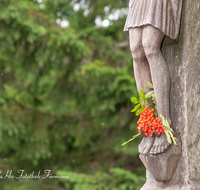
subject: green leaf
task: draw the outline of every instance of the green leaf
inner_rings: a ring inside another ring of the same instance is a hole
[[[177,137],[174,137],[174,132],[172,128],[170,126],[167,120],[167,118],[166,120],[162,114],[160,114],[160,117],[162,120],[164,130],[167,137],[168,142],[171,144],[173,139],[174,146],[175,145],[177,145],[176,141],[179,141],[175,138]]]
[[[170,132],[169,135],[170,133],[171,138],[173,141],[174,145],[177,145],[175,138],[176,139],[173,135],[174,134]]]
[[[146,93],[141,89],[141,93],[143,97],[144,105],[146,102],[146,98],[145,97]]]
[[[131,100],[132,103],[137,104],[138,102],[137,98],[136,97],[132,97]]]
[[[149,98],[152,97],[153,93],[154,95],[154,90],[153,90],[149,92],[145,95],[145,98]]]
[[[160,114],[160,116],[162,120],[163,125],[167,128],[173,133],[174,132],[170,126],[167,120],[167,118],[166,120],[162,114]]]
[[[140,115],[143,110],[145,109],[145,105],[141,105],[143,106],[136,112],[136,116]]]
[[[146,86],[149,88],[153,88],[152,89],[154,88],[152,84],[153,83],[147,82]]]
[[[174,144],[177,145],[178,138],[177,140],[177,138],[173,136],[172,141],[173,139]]]
[[[163,121],[164,121],[164,117],[161,113],[160,116],[162,120]]]
[[[135,112],[136,111],[140,108],[141,104],[137,104],[133,110],[131,110],[131,112]]]
[[[149,106],[150,104],[150,99],[145,97],[147,102],[148,102]]]
[[[141,105],[142,103],[143,98],[141,93],[139,91],[139,101]]]
[[[167,127],[167,123],[163,115],[161,113],[160,116],[162,120],[163,125],[166,127]]]
[[[165,133],[167,137],[167,138],[168,141],[171,145],[172,141],[168,132],[165,132]]]
[[[167,128],[168,127],[172,133],[173,132],[174,132],[171,128],[167,120],[165,120],[165,124]]]
[[[152,100],[155,105],[156,103],[155,92],[152,96]]]

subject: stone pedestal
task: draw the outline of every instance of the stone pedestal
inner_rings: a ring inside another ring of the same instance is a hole
[[[180,33],[178,41],[170,45],[163,45],[162,51],[167,62],[168,63],[171,77],[170,111],[172,122],[172,128],[177,132],[179,132],[182,140],[182,153],[175,173],[171,181],[165,183],[156,181],[149,171],[147,171],[147,181],[141,189],[144,190],[157,190],[161,189],[168,190],[196,190],[200,189],[200,0],[185,0],[183,3],[182,15]]]

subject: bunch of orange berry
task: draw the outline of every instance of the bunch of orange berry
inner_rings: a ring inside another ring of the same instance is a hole
[[[149,133],[151,137],[153,137],[155,132],[159,135],[162,133],[164,133],[164,130],[163,125],[161,121],[158,117],[154,118],[154,109],[149,109],[147,106],[142,112],[139,119],[137,123],[138,124],[138,128],[137,128],[141,134],[143,132],[145,136],[149,136]]]

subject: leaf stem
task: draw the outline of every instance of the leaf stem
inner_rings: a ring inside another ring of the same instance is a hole
[[[132,138],[126,142],[121,145],[122,146],[126,145],[128,143],[136,138],[140,135],[142,134],[140,133],[137,134],[132,137],[134,138]]]

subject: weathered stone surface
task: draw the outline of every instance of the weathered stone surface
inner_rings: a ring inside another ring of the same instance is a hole
[[[197,0],[187,2],[191,14],[189,18],[186,19],[187,27],[188,31],[185,31],[186,34],[188,34],[187,41],[188,46],[184,48],[187,53],[187,55],[182,56],[185,63],[186,71],[186,82],[187,108],[186,106],[187,114],[187,127],[185,133],[187,137],[187,143],[188,167],[188,182],[194,186],[200,188],[200,1]]]
[[[140,154],[140,156],[139,156],[141,160],[145,166],[149,171],[157,182],[169,182],[172,178],[177,167],[181,154],[181,147],[182,145],[180,135],[181,134],[175,136],[178,140],[177,145],[171,145],[168,150],[167,150],[163,153],[158,154],[154,155],[149,154],[147,155]]]
[[[170,112],[171,116],[173,129],[181,134],[182,144],[182,154],[178,165],[174,175],[171,181],[167,183],[157,182],[149,171],[147,171],[147,181],[141,190],[158,190],[162,189],[167,190],[196,190],[200,189],[200,0],[185,0],[183,3],[183,9],[182,14],[180,35],[177,44],[167,45],[162,48],[164,55],[169,67],[171,78]]]

